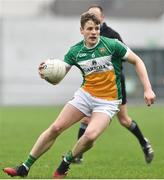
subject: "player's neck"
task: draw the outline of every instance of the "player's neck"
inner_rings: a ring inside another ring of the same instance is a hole
[[[97,43],[92,46],[88,46],[85,41],[84,39],[84,45],[87,49],[91,49],[95,48],[98,44],[100,40],[100,38],[99,36]]]

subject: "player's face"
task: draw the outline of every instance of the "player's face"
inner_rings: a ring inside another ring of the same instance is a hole
[[[83,28],[81,26],[81,33],[84,37],[84,41],[85,41],[87,47],[91,47],[95,45],[98,41],[100,34],[100,25],[96,25],[92,20],[88,20],[90,21],[87,21]]]
[[[101,23],[102,24],[104,20],[104,16],[100,10],[99,8],[95,7],[91,8],[87,11],[90,13],[95,14],[93,15],[97,16],[97,19],[98,17]]]

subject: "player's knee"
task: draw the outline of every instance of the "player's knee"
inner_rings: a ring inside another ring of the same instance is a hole
[[[125,127],[129,127],[131,123],[131,119],[128,117],[124,117],[122,116],[118,118],[121,125]]]
[[[52,125],[51,127],[50,125],[49,132],[51,137],[57,137],[60,133],[61,135],[62,129],[62,128],[56,125]]]
[[[89,132],[85,132],[84,135],[85,140],[89,143],[92,143],[96,140],[97,136],[96,132],[95,131],[91,131]]]

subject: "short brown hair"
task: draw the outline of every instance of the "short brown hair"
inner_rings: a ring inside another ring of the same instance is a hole
[[[92,13],[86,12],[81,15],[81,19],[80,24],[81,22],[81,27],[84,28],[84,27],[87,21],[88,22],[90,20],[91,20],[97,25],[99,25],[101,23],[100,20]]]

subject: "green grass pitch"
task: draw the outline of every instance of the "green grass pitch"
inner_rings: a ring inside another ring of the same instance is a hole
[[[153,161],[150,165],[145,163],[142,151],[135,137],[127,130],[120,126],[116,118],[114,118],[110,126],[101,136],[96,142],[93,148],[84,155],[84,162],[80,165],[71,165],[71,168],[67,178],[72,179],[105,179],[120,179],[124,178],[127,179],[131,178],[136,179],[151,179],[164,178],[164,107],[155,105],[151,108],[144,106],[129,106],[129,113],[139,125],[144,134],[151,142],[155,152],[155,156]],[[0,107],[0,179],[5,179],[10,178],[1,171],[4,167],[17,165],[26,159],[29,152],[40,133],[50,125],[58,114],[61,108],[56,106],[52,107]],[[61,160],[61,156],[73,147],[74,143],[76,142],[79,123],[78,123],[59,136],[54,146],[34,164],[30,171],[28,178],[33,179],[48,179],[52,178],[53,171],[57,167]]]

